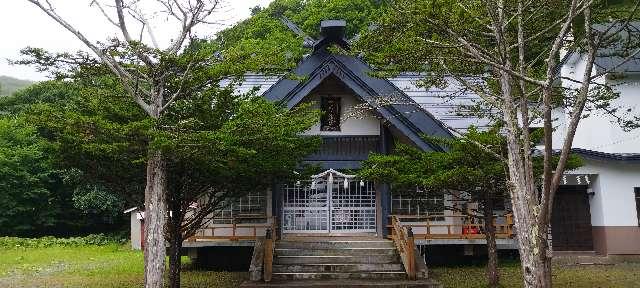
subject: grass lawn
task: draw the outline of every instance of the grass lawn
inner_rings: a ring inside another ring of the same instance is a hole
[[[22,248],[0,249],[0,287],[143,287],[143,258],[141,252],[129,250],[129,246],[115,244],[103,246],[58,247],[36,248]],[[182,287],[237,287],[243,280],[246,273],[238,272],[186,271],[182,274]]]
[[[554,287],[622,287],[640,287],[640,263],[626,263],[622,264],[612,265],[553,266],[553,281]],[[431,267],[431,276],[438,280],[445,287],[486,287],[485,274],[485,269],[481,266],[466,266],[464,267]],[[519,263],[513,261],[501,264],[501,287],[522,287],[521,272]]]
[[[126,246],[112,244],[103,246],[54,247],[40,248],[0,248],[0,287],[141,287],[143,282],[143,273],[142,254],[137,251],[132,251]],[[554,268],[554,283],[556,287],[640,287],[640,264],[620,264],[613,266],[566,266]],[[483,266],[466,266],[464,267],[431,267],[431,275],[446,287],[485,287]],[[220,288],[237,287],[248,275],[243,272],[220,272],[187,270],[183,272],[182,279],[183,287],[216,287]],[[520,287],[520,269],[516,262],[502,264],[501,270],[503,287]]]

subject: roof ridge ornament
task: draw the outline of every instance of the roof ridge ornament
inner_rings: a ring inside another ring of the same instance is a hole
[[[314,43],[313,48],[314,53],[325,50],[329,45],[336,44],[346,50],[350,50],[350,46],[348,41],[345,36],[346,28],[346,20],[323,20],[320,26],[321,38]]]

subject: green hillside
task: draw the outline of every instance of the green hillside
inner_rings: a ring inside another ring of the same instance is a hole
[[[33,84],[33,82],[25,80],[17,79],[12,77],[6,76],[0,76],[0,96],[10,95],[11,94],[15,91]]]

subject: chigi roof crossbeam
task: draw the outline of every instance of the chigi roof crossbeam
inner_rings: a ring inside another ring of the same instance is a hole
[[[349,43],[345,36],[346,26],[346,20],[325,20],[321,22],[321,38],[314,43],[313,47],[314,53],[325,49],[332,44],[336,44],[348,51],[350,47]]]

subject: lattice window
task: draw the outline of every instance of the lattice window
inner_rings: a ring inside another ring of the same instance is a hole
[[[415,192],[411,190],[392,191],[391,210],[391,214],[402,215],[419,215],[424,216],[443,215],[445,210],[444,199],[444,192],[433,192],[427,193],[416,188]],[[444,220],[437,218],[433,220]]]
[[[321,120],[321,131],[340,131],[341,117],[341,97],[321,97],[321,113],[322,111]]]
[[[260,217],[266,215],[266,197],[265,192],[252,192],[245,196],[237,199],[225,208],[217,211],[215,218],[213,219],[214,223],[222,224],[225,223],[231,223],[233,218],[237,218],[242,222],[252,222],[251,216]],[[265,219],[255,219],[261,222]]]

